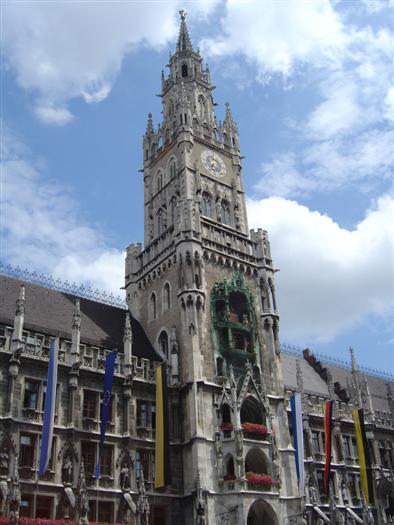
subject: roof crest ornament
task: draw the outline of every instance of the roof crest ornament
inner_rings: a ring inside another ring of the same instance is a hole
[[[15,267],[9,264],[5,264],[0,261],[0,275],[6,276],[57,291],[67,293],[74,296],[98,302],[126,310],[127,305],[123,298],[107,292],[89,287],[82,284],[72,283],[56,279],[52,276],[41,273],[41,274],[36,271],[29,271],[28,269],[17,266]]]
[[[182,51],[193,51],[191,40],[189,35],[187,26],[186,21],[186,17],[187,13],[185,10],[181,9],[179,12],[181,18],[181,22],[179,35],[177,45],[177,52]]]

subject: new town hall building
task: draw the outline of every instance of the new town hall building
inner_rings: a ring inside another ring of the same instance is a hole
[[[129,245],[124,269],[127,306],[110,303],[107,299],[88,296],[81,290],[66,290],[3,266],[0,284],[0,507],[1,515],[67,519],[71,521],[167,525],[247,525],[388,523],[393,513],[394,379],[359,370],[352,352],[351,367],[326,362],[307,350],[302,353],[280,347],[274,266],[266,230],[248,230],[238,129],[228,104],[223,123],[216,121],[210,74],[198,52],[193,49],[183,12],[176,52],[170,57],[168,78],[162,75],[163,120],[155,129],[150,114],[143,142],[145,243]],[[169,417],[172,481],[165,490],[154,489],[155,403],[154,367],[163,359],[167,362],[169,387]],[[49,347],[52,338],[60,337],[60,349],[54,437],[50,462],[43,479],[37,475]],[[354,407],[364,407],[373,469],[375,505],[368,507],[363,499],[351,412]],[[107,438],[100,460],[101,478],[97,482],[93,475],[98,453],[100,405],[105,357],[115,347],[118,352]],[[305,494],[299,494],[289,413],[289,393],[301,392],[305,443]],[[335,399],[331,498],[323,497],[324,439],[322,405],[326,399]]]

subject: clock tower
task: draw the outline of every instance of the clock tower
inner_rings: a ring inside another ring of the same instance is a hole
[[[193,48],[186,23],[185,12],[181,11],[180,31],[175,53],[169,56],[169,74],[161,76],[162,122],[155,127],[150,113],[143,141],[144,221],[144,245],[132,244],[127,248],[125,284],[129,307],[168,364],[170,402],[171,460],[174,475],[170,494],[151,494],[152,498],[165,508],[167,523],[217,523],[218,517],[228,514],[228,523],[253,525],[263,520],[266,525],[284,523],[281,518],[298,513],[300,502],[295,479],[294,452],[291,445],[282,381],[279,336],[279,319],[275,294],[274,271],[267,232],[263,230],[248,230],[238,129],[227,103],[223,122],[217,121],[210,73],[198,51]],[[268,485],[258,487],[249,481],[250,473],[268,476]]]

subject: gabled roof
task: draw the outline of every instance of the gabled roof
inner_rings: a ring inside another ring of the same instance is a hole
[[[306,393],[320,396],[325,398],[329,397],[327,382],[318,372],[302,355],[297,356],[282,350],[281,355],[284,386],[291,390],[297,391],[296,366],[296,360],[298,360],[303,374],[304,389]],[[394,381],[388,378],[378,377],[361,371],[361,376],[366,378],[374,410],[390,413],[391,412],[387,396],[387,384],[391,384],[391,389],[394,394]],[[323,371],[325,370],[330,373],[333,386],[337,382],[340,389],[346,389],[351,380],[351,370],[347,368],[332,364],[319,357],[318,361]]]
[[[24,329],[51,335],[57,335],[70,339],[75,305],[77,297],[73,295],[6,276],[0,275],[0,322],[13,326],[14,320],[15,304],[19,294],[20,284],[25,286],[25,314]],[[123,353],[123,335],[127,310],[80,297],[81,333],[81,342],[104,347],[109,349],[116,348]],[[133,338],[132,352],[134,356],[154,360],[161,360],[154,349],[139,322],[131,316],[131,322]]]

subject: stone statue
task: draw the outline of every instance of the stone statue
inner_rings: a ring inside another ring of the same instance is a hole
[[[73,466],[71,458],[69,455],[66,455],[64,459],[62,468],[63,474],[63,483],[72,484],[73,478],[72,474],[73,472]]]
[[[199,472],[197,472],[196,486],[195,493],[195,504],[197,519],[197,525],[206,525],[206,518],[205,516],[206,504],[203,490],[201,486]]]
[[[313,481],[311,481],[309,487],[310,503],[312,504],[316,504],[318,503],[317,498],[317,492],[315,487]]]
[[[343,479],[341,485],[341,491],[342,499],[344,503],[347,501],[348,501],[348,496],[347,485],[345,479]]]
[[[243,434],[242,430],[237,430],[233,433],[235,434],[236,446],[236,456],[238,457],[242,457],[243,455]]]
[[[223,469],[222,448],[222,442],[220,432],[216,432],[215,435],[215,439],[216,461],[216,465],[218,478],[221,478],[223,473]]]
[[[127,464],[125,463],[124,462],[121,468],[120,477],[121,489],[124,490],[130,488],[129,475],[129,468]]]

